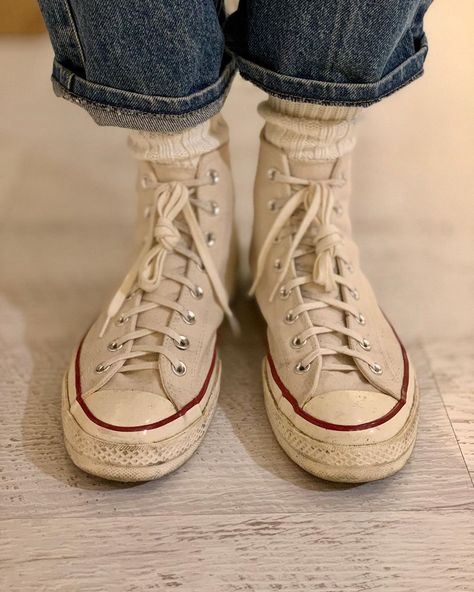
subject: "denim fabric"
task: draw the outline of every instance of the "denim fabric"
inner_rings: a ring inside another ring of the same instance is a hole
[[[270,93],[284,98],[328,104],[367,105],[379,100],[421,75],[427,47],[422,25],[424,13],[432,0],[241,0],[238,10],[226,20],[221,0],[39,0],[54,48],[53,85],[56,93],[86,108],[97,123],[139,129],[175,132],[204,121],[219,111],[227,94],[237,64],[243,76]]]
[[[423,30],[423,17],[432,0],[287,0],[283,1],[259,0],[241,0],[238,11],[230,17],[226,26],[227,44],[236,56],[239,69],[242,75],[268,92],[283,98],[319,103],[366,106],[392,93],[422,74],[424,61],[427,51],[427,42]]]

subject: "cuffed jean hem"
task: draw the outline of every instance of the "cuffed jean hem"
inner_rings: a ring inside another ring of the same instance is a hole
[[[54,60],[52,81],[55,94],[85,108],[98,125],[167,133],[176,133],[204,122],[220,111],[227,95],[236,69],[234,60],[230,59],[216,82],[204,89],[184,97],[172,97],[150,96],[105,86],[85,80]]]
[[[288,100],[329,105],[352,106],[366,107],[395,92],[423,74],[423,65],[428,50],[426,36],[422,37],[420,49],[396,68],[379,81],[371,83],[336,83],[305,79],[284,75],[268,69],[237,55],[235,57],[240,72],[243,78],[251,82],[271,95]]]

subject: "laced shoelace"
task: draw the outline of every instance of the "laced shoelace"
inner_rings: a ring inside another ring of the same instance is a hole
[[[99,337],[103,337],[111,320],[118,314],[125,300],[130,299],[139,291],[146,293],[156,292],[165,278],[189,289],[195,298],[203,298],[202,288],[193,284],[184,274],[165,271],[165,263],[168,255],[174,252],[195,263],[202,271],[206,271],[218,302],[228,318],[233,329],[237,330],[237,323],[229,307],[227,294],[209,250],[193,209],[197,208],[212,212],[216,207],[214,203],[202,200],[195,196],[195,188],[213,183],[206,177],[177,182],[160,183],[151,172],[147,180],[147,187],[155,191],[153,207],[148,210],[149,226],[142,248],[135,262],[110,302]],[[159,356],[163,354],[170,362],[176,375],[183,375],[187,368],[170,349],[162,345],[132,343],[130,351],[112,356],[97,366],[96,372],[106,372],[114,363],[125,362],[117,371],[126,372],[158,368]],[[193,312],[184,308],[179,302],[155,293],[153,302],[143,301],[120,316],[116,323],[122,324],[142,313],[159,307],[178,312],[186,324],[194,324],[196,318]],[[108,349],[112,352],[122,349],[124,344],[156,333],[171,337],[178,349],[183,350],[189,348],[189,340],[165,324],[151,328],[139,328],[126,334],[108,345]],[[184,235],[188,237],[188,245],[183,239]]]
[[[305,294],[305,302],[288,311],[284,320],[288,324],[294,323],[302,313],[324,309],[329,307],[354,317],[360,325],[365,325],[365,319],[356,307],[330,294],[336,291],[339,295],[342,287],[346,287],[356,301],[360,295],[338,271],[340,262],[351,268],[344,247],[344,238],[340,229],[330,221],[335,207],[332,188],[344,186],[345,179],[310,180],[282,174],[277,171],[270,171],[272,181],[287,184],[296,189],[291,198],[276,200],[272,204],[279,212],[259,254],[255,279],[249,293],[254,294],[266,268],[272,247],[277,242],[291,236],[292,242],[284,261],[276,260],[273,267],[280,273],[268,300],[272,302],[278,291],[281,298],[286,299],[294,289],[316,284],[323,292]],[[370,342],[358,332],[340,323],[327,321],[319,325],[314,324],[293,338],[291,345],[297,349],[304,346],[310,337],[331,333],[337,333],[345,337],[355,339],[364,351],[356,351],[342,344],[310,351],[294,368],[297,373],[307,372],[316,359],[339,354],[364,361],[376,375],[382,373],[382,367],[366,353],[371,349]],[[315,258],[311,273],[298,274],[297,260],[308,255]],[[354,371],[354,365],[340,363],[324,363],[321,370],[332,371]],[[284,279],[293,261],[298,275],[283,285]]]

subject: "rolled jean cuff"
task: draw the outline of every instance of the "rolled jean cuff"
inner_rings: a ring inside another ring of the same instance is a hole
[[[53,66],[52,82],[55,94],[85,108],[98,125],[167,133],[176,133],[204,122],[219,112],[222,107],[230,87],[236,68],[234,59],[230,55],[219,77],[212,85],[190,95],[182,97],[167,97],[141,94],[106,86],[89,81],[79,76],[55,60]]]
[[[235,55],[240,74],[245,78],[271,95],[289,100],[330,105],[337,105],[366,107],[395,92],[423,74],[423,65],[428,49],[426,37],[422,35],[420,49],[379,81],[368,83],[338,83],[304,79],[278,73],[239,56]]]

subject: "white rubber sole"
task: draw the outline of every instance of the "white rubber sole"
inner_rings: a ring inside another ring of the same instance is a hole
[[[212,390],[202,416],[180,433],[168,439],[156,442],[124,443],[107,441],[88,434],[78,423],[70,412],[66,379],[63,383],[62,394],[62,416],[65,446],[70,457],[74,464],[87,473],[110,480],[124,482],[139,482],[157,479],[175,470],[185,463],[194,453],[204,438],[215,409],[219,393],[221,364],[218,359],[210,386]]]
[[[419,395],[417,386],[413,406],[404,427],[394,436],[388,440],[374,444],[354,445],[329,443],[309,437],[296,427],[279,408],[272,394],[267,380],[266,363],[264,358],[263,367],[264,398],[268,417],[277,441],[289,457],[302,468],[315,476],[329,481],[351,483],[369,482],[385,478],[399,471],[407,462],[413,450],[416,438],[418,418]]]

